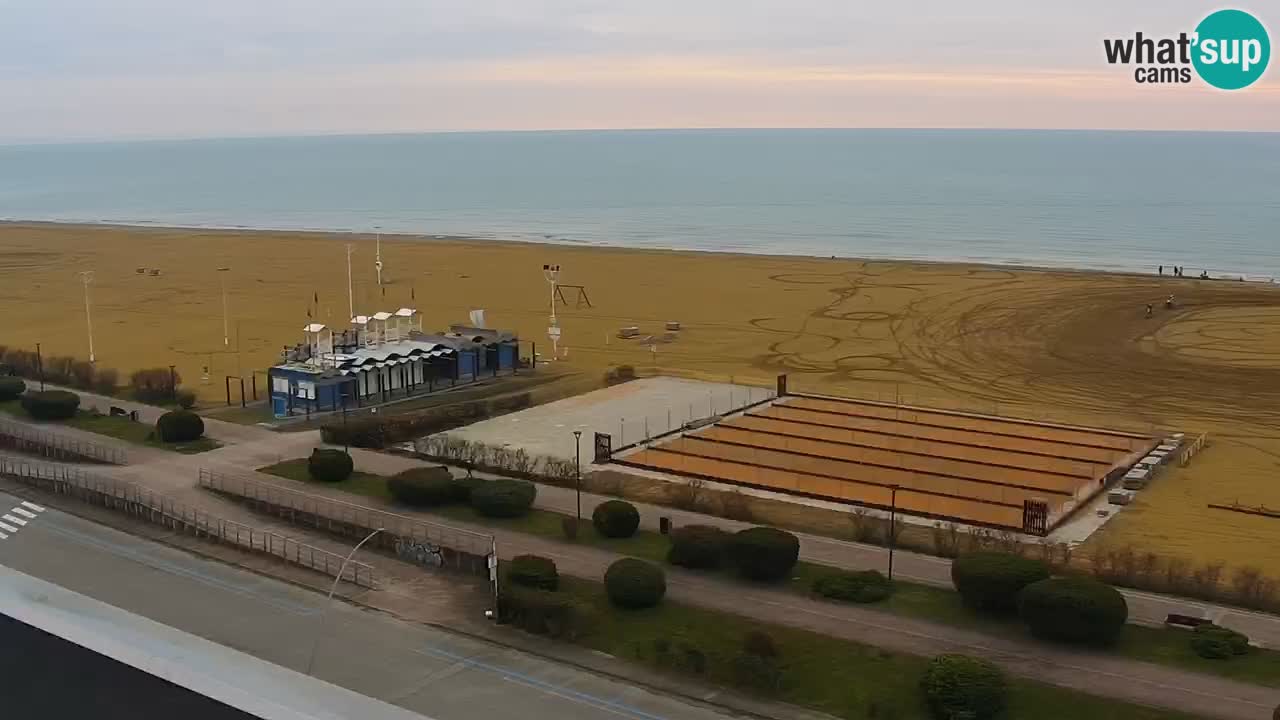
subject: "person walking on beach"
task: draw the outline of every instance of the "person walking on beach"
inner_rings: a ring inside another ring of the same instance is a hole
[[[1158,266],[1158,274],[1163,277],[1163,265]]]
[[[1153,313],[1153,307],[1151,303],[1147,303],[1145,308],[1146,312],[1145,317],[1147,318],[1151,318]]]
[[[1174,303],[1174,297],[1171,293],[1166,300],[1165,305],[1166,309],[1173,309]]]

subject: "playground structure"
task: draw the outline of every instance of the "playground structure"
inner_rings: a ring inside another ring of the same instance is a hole
[[[779,379],[779,399],[636,448],[609,451],[611,461],[625,466],[828,501],[897,511],[928,518],[1044,535],[1124,475],[1160,442],[1149,435],[852,399],[786,394],[784,378]]]

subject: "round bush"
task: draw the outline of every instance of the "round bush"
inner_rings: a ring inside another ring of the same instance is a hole
[[[316,448],[308,459],[308,467],[309,475],[315,480],[325,482],[339,482],[347,479],[353,472],[353,462],[351,457],[344,451],[333,449]]]
[[[204,424],[201,416],[186,410],[177,410],[164,413],[158,420],[156,424],[157,435],[162,442],[171,443],[189,442],[199,439],[204,433]]]
[[[467,490],[465,486],[455,481],[447,467],[442,466],[415,468],[401,472],[388,479],[387,484],[388,490],[392,497],[403,504],[415,507],[433,507],[462,501],[466,496]]]
[[[508,577],[511,582],[522,586],[551,591],[558,590],[558,572],[554,561],[545,557],[527,554],[517,556],[511,560],[508,570]]]
[[[932,715],[940,720],[950,720],[961,717],[983,720],[999,716],[1003,711],[1006,702],[1007,688],[1003,673],[994,665],[984,660],[956,654],[947,654],[935,657],[930,662],[921,680],[921,688]]]
[[[633,558],[625,558],[612,563],[605,573],[604,580],[607,594],[612,604],[624,608],[645,608],[657,605],[666,593],[665,575],[661,569],[649,563]]]
[[[597,506],[592,514],[592,522],[597,532],[602,536],[610,538],[625,538],[633,536],[639,525],[640,517],[636,508],[630,503],[619,500],[609,500]]]
[[[965,602],[974,609],[992,614],[1014,614],[1018,608],[1017,601],[1018,595],[1027,585],[1050,578],[1049,568],[1041,561],[1006,553],[992,552],[978,552],[961,556],[953,561],[951,572],[953,583]]]
[[[1198,655],[1207,659],[1225,659],[1233,656],[1247,654],[1249,650],[1248,637],[1231,629],[1212,624],[1207,624],[1196,627],[1190,642],[1191,649]]]
[[[536,496],[536,488],[532,483],[506,479],[498,479],[473,486],[470,495],[471,506],[480,514],[489,517],[502,518],[521,517],[528,513]]]
[[[729,538],[727,553],[732,564],[744,578],[753,580],[771,582],[787,577],[798,560],[799,539],[791,533],[769,527],[756,527],[740,531]]]
[[[1123,596],[1112,587],[1091,578],[1069,577],[1042,580],[1027,586],[1019,596],[1019,614],[1035,635],[1049,640],[1100,645],[1110,644],[1117,638],[1127,619],[1127,604]]]
[[[0,401],[8,401],[18,398],[26,389],[25,382],[20,378],[12,376],[0,376]]]
[[[849,602],[864,603],[878,602],[889,597],[893,590],[892,583],[880,572],[873,570],[858,572],[836,572],[817,578],[812,586],[815,593],[828,598]]]
[[[39,420],[64,420],[74,417],[78,409],[80,401],[79,396],[72,392],[60,390],[48,390],[27,392],[21,396],[20,403],[24,410],[33,418]]]
[[[180,408],[188,410],[192,409],[196,404],[197,399],[195,393],[189,390],[178,390],[175,395],[176,401]]]
[[[723,561],[729,534],[718,527],[702,525],[690,525],[677,528],[669,534],[671,545],[667,555],[668,562],[674,565],[695,569],[714,569],[720,567]]]

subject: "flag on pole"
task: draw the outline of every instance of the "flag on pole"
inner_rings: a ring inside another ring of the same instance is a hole
[[[415,293],[415,289],[412,285],[411,288],[411,301],[412,301],[416,300]]]
[[[318,291],[313,293],[313,300],[314,304],[318,306]]]
[[[385,299],[386,290],[385,286],[381,286],[381,294],[384,299]]]

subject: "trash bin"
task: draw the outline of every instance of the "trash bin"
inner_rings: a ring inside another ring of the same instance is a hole
[[[659,520],[660,526],[660,533],[663,535],[669,535],[671,528],[671,521],[669,517],[663,516]]]

